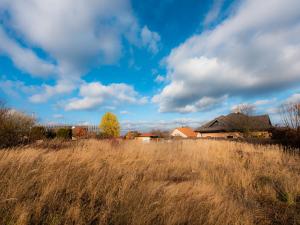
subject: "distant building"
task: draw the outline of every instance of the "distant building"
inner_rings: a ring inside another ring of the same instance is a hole
[[[226,116],[220,116],[198,128],[195,132],[197,132],[197,137],[208,138],[242,138],[246,136],[267,138],[270,137],[270,130],[272,126],[270,119],[268,115],[253,116],[249,116],[241,113],[232,113]]]
[[[124,135],[124,137],[125,139],[130,140],[134,139],[140,135],[141,134],[137,131],[130,131],[128,132]]]
[[[72,133],[73,137],[78,138],[85,138],[87,137],[89,132],[88,131],[88,126],[73,126],[72,129]]]
[[[148,143],[149,142],[152,140],[158,140],[159,136],[155,135],[156,134],[147,133],[143,133],[136,137],[136,140],[140,140],[140,141]]]
[[[180,127],[182,128],[177,128],[172,131],[171,135],[172,137],[189,138],[195,138],[197,137],[197,133],[192,129],[188,127]]]

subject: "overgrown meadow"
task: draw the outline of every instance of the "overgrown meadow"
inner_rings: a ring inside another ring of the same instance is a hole
[[[0,151],[0,224],[70,224],[137,225],[156,224],[177,225],[198,224],[221,225],[286,224],[300,224],[300,160],[299,155],[284,152],[279,146],[264,146],[224,141],[202,140],[191,140],[143,144],[135,141],[114,141],[82,140],[75,142],[48,142]]]

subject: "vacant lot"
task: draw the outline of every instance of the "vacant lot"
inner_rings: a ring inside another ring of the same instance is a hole
[[[132,141],[118,143],[106,141],[86,140],[86,141],[58,144],[54,143],[44,144],[18,149],[0,151],[0,224],[117,224],[121,225],[132,224],[212,224],[216,225],[281,224],[300,224],[300,161],[299,156],[283,153],[279,147],[258,146],[222,141],[178,141],[171,143],[158,143],[144,144]]]

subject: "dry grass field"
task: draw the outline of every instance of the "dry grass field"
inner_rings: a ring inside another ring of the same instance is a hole
[[[182,225],[195,224],[222,225],[283,224],[300,224],[300,156],[285,153],[278,147],[262,146],[222,141],[197,140],[181,141],[170,143],[156,143],[144,144],[132,141],[118,143],[106,141],[86,140],[59,144],[51,143],[0,151],[0,224],[77,224],[129,225],[152,224]]]

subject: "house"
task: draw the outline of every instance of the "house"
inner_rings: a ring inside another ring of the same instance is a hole
[[[177,128],[172,131],[171,135],[172,137],[189,138],[195,138],[197,137],[197,133],[192,129],[188,127],[180,127],[182,128]]]
[[[140,135],[141,134],[137,131],[131,131],[127,132],[124,136],[124,139],[130,140],[134,139]]]
[[[249,116],[241,113],[232,113],[225,116],[220,116],[198,128],[195,132],[197,132],[197,137],[208,138],[242,138],[247,136],[256,137],[261,137],[266,138],[270,137],[270,130],[272,126],[270,119],[268,115],[253,116]]]
[[[86,138],[88,135],[88,127],[86,126],[73,126],[72,129],[72,136],[76,138]]]
[[[143,133],[136,137],[136,141],[137,140],[148,143],[149,142],[152,140],[158,140],[159,137],[157,135],[150,133]]]

